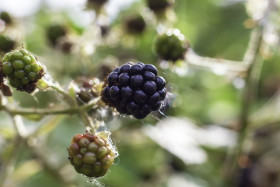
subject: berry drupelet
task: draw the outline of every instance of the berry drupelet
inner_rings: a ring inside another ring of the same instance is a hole
[[[189,44],[185,39],[184,35],[180,33],[181,32],[177,29],[169,29],[167,32],[161,35],[156,39],[154,47],[155,51],[159,57],[165,60],[170,60],[175,61],[179,59],[183,59],[184,57],[185,52],[186,54],[188,47],[189,49]]]
[[[146,117],[151,111],[155,111],[159,110],[162,105],[167,93],[165,87],[166,82],[164,78],[156,75],[158,74],[156,67],[150,64],[137,63],[137,64],[126,63],[109,74],[104,84],[102,92],[102,100],[108,105],[116,108],[119,113],[123,114],[132,115],[138,119],[142,119]]]
[[[107,140],[94,134],[88,133],[83,134],[78,134],[73,137],[70,147],[68,149],[69,159],[71,163],[74,167],[77,172],[85,175],[89,177],[93,177],[95,178],[104,176],[108,171],[114,161],[115,153],[112,147]]]
[[[42,65],[37,61],[35,57],[26,50],[24,49],[20,49],[22,50],[16,50],[8,53],[3,57],[1,70],[5,77],[7,77],[10,83],[13,87],[17,88],[17,90],[24,91],[30,93],[34,91],[35,90],[37,81],[44,75],[44,71]]]

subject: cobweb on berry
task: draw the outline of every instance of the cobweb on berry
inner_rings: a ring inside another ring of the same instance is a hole
[[[167,119],[169,117],[166,114],[168,110],[172,105],[173,102],[175,98],[175,95],[170,92],[167,92],[166,98],[165,98],[161,107],[158,111],[152,112],[151,115],[152,117],[159,121],[163,118]]]

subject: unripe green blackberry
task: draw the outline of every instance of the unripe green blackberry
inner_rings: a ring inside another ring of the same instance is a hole
[[[141,14],[138,14],[131,16],[128,18],[126,18],[125,22],[125,26],[127,31],[132,34],[142,33],[144,30],[146,26],[146,24],[145,20]]]
[[[26,50],[24,49],[20,49],[22,50],[17,50],[7,53],[3,58],[1,71],[3,72],[4,76],[8,77],[10,84],[18,90],[23,91],[30,93],[34,91],[35,90],[37,81],[43,76],[44,72],[44,71],[41,64],[37,61],[35,57]]]
[[[109,0],[87,0],[87,6],[89,9],[93,9],[95,10],[97,14],[99,14],[101,9],[108,1]]]
[[[8,12],[4,11],[3,11],[1,12],[0,13],[0,19],[2,20],[8,25],[12,23],[12,19]]]
[[[155,51],[159,57],[165,60],[170,60],[175,61],[179,59],[183,59],[186,52],[189,46],[189,44],[185,39],[184,35],[180,33],[181,32],[177,29],[169,29],[167,32],[161,35],[156,39],[154,47]]]
[[[106,3],[108,0],[88,0],[88,3],[93,3],[102,5]]]
[[[154,11],[160,11],[165,9],[171,5],[172,3],[173,5],[174,0],[147,0],[147,4],[150,9]]]
[[[71,163],[74,167],[77,172],[87,176],[96,178],[104,176],[108,171],[114,161],[115,153],[110,143],[105,139],[96,135],[89,133],[83,134],[78,134],[73,137],[70,147],[68,149],[69,159]]]
[[[2,35],[1,33],[0,38],[0,52],[5,52],[5,53],[10,51],[14,49],[16,45],[16,42],[8,36],[6,35]]]
[[[67,32],[66,28],[62,25],[56,24],[52,24],[54,25],[50,25],[47,29],[47,33],[46,33],[48,41],[54,46],[56,46],[58,43],[59,39],[60,39],[65,36]]]

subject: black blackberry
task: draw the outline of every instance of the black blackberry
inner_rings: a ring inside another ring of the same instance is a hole
[[[123,114],[132,115],[138,119],[142,119],[146,117],[151,111],[156,111],[161,107],[166,96],[165,81],[163,77],[157,76],[157,68],[150,64],[137,63],[137,64],[127,63],[111,72],[105,81],[102,92],[102,100],[108,105],[116,108],[119,112]]]

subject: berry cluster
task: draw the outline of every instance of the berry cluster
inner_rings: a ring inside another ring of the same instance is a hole
[[[178,29],[169,29],[167,32],[159,36],[155,42],[155,51],[159,57],[160,57],[165,60],[170,60],[175,61],[179,59],[183,59],[184,57],[184,55],[187,50],[189,46],[188,42],[186,41],[184,35],[182,35]]]
[[[29,93],[33,92],[35,90],[37,81],[43,76],[44,72],[43,68],[33,55],[24,49],[20,49],[22,50],[18,50],[7,53],[3,58],[1,65],[2,65],[1,70],[4,76],[7,76],[9,81],[11,85],[12,86],[16,88],[21,91],[25,91]]]
[[[73,137],[71,145],[68,149],[69,159],[72,165],[73,165],[77,172],[85,175],[89,177],[100,177],[105,175],[108,171],[112,164],[113,164],[115,155],[114,151],[111,146],[107,140],[101,137],[88,133],[83,134],[78,134]]]
[[[161,107],[166,96],[166,91],[165,87],[166,83],[164,78],[156,75],[158,74],[156,67],[150,64],[137,63],[133,65],[129,63],[126,63],[109,74],[104,84],[104,87],[102,91],[102,100],[108,105],[116,108],[118,112],[123,114],[132,115],[138,119],[142,119],[146,117],[151,111],[156,111]]]
[[[150,9],[154,11],[160,11],[165,9],[171,5],[174,1],[172,0],[147,0],[147,4]]]

